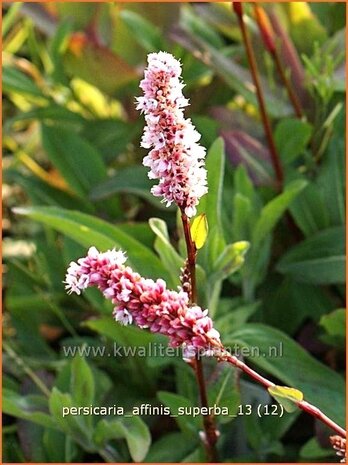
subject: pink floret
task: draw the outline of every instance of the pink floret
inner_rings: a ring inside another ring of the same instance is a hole
[[[207,174],[204,165],[205,149],[197,143],[201,136],[196,130],[190,119],[185,119],[183,110],[189,103],[182,93],[184,85],[181,81],[181,63],[170,54],[165,52],[148,54],[148,66],[144,73],[144,78],[139,84],[145,95],[137,98],[137,109],[144,113],[147,126],[145,128],[141,143],[144,148],[151,149],[143,161],[144,166],[149,167],[149,178],[159,180],[159,184],[154,186],[151,191],[154,196],[162,197],[168,207],[174,202],[190,217],[194,216],[200,198],[207,193]]]
[[[67,292],[79,294],[88,287],[97,287],[107,299],[111,300],[115,307],[113,314],[117,322],[125,325],[133,323],[141,328],[146,328],[155,333],[159,333],[169,337],[171,346],[176,347],[182,346],[198,349],[208,349],[212,346],[220,346],[220,335],[213,327],[212,321],[207,315],[207,310],[203,310],[198,306],[189,306],[189,298],[187,293],[181,290],[175,291],[167,289],[166,284],[162,279],[154,280],[144,278],[125,265],[126,259],[125,255],[122,251],[111,250],[104,253],[98,251],[95,247],[90,247],[87,256],[71,263],[68,268],[65,283]]]

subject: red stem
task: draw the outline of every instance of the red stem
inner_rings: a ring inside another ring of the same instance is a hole
[[[187,249],[188,265],[190,276],[190,281],[191,287],[190,298],[191,304],[197,302],[196,279],[196,248],[191,236],[189,219],[182,209],[181,215],[185,239]],[[215,425],[214,417],[211,415],[203,415],[203,422],[205,433],[205,439],[204,444],[206,448],[207,457],[209,462],[218,462],[218,456],[216,447],[216,443],[218,438],[218,432]],[[207,392],[202,363],[202,361],[197,355],[195,358],[194,368],[199,391],[201,406],[204,407],[209,407]]]
[[[279,75],[287,91],[289,99],[292,104],[297,117],[302,119],[303,115],[303,111],[299,100],[288,78],[285,73],[284,68],[278,53],[275,43],[274,37],[274,33],[270,22],[266,12],[260,5],[254,3],[255,18],[259,28],[261,36],[263,40],[265,47],[270,54],[274,62],[277,69]]]
[[[251,42],[244,22],[243,15],[242,4],[239,2],[233,2],[234,11],[236,12],[243,39],[245,46],[249,64],[250,70],[255,87],[262,121],[270,152],[271,158],[277,181],[277,186],[280,191],[282,189],[284,177],[279,155],[277,151],[273,137],[271,125],[268,116],[262,90],[256,61]]]
[[[190,297],[191,299],[191,303],[196,303],[197,298],[196,281],[196,248],[191,236],[189,219],[186,214],[182,211],[181,215],[182,219],[184,233],[187,250],[188,264],[189,269],[190,273],[191,283],[191,293]]]
[[[270,387],[275,386],[275,384],[252,369],[243,362],[236,357],[230,354],[221,347],[222,353],[218,355],[218,359],[222,361],[226,361],[230,363],[241,370],[246,374],[263,386],[267,389]],[[327,416],[317,407],[304,400],[303,400],[296,403],[299,408],[317,419],[328,426],[331,429],[341,436],[345,438],[346,436],[346,431]]]
[[[272,56],[277,69],[281,79],[283,83],[287,90],[289,98],[292,104],[297,117],[301,119],[304,115],[300,102],[296,95],[288,78],[285,73],[277,50],[273,50],[275,51],[270,55]]]

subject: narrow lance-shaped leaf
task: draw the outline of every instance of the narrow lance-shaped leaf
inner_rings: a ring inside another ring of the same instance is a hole
[[[171,277],[171,284],[174,289],[179,284],[179,277],[181,273],[181,269],[183,265],[183,259],[177,252],[171,243],[168,232],[166,223],[159,218],[150,218],[149,223],[150,227],[156,236],[154,247],[156,251],[160,257],[162,263],[167,270]]]
[[[18,208],[14,209],[15,213],[24,215],[49,226],[65,234],[85,247],[95,246],[101,250],[105,250],[115,248],[121,248],[127,253],[130,263],[140,272],[145,276],[155,278],[161,277],[166,280],[170,277],[158,257],[147,247],[115,226],[104,221],[86,214],[54,207],[33,207],[31,208]]]
[[[151,442],[151,436],[148,427],[138,415],[130,417],[112,420],[111,421],[103,420],[99,421],[95,429],[94,436],[94,441],[100,446],[104,445],[109,441],[113,439],[119,439],[123,438],[126,440],[129,452],[134,462],[139,462],[143,461],[148,452]]]
[[[226,278],[231,274],[238,270],[243,264],[245,259],[245,255],[249,248],[250,244],[246,241],[241,241],[231,244],[227,245],[225,249],[216,261],[214,267],[213,273],[211,279],[212,280],[217,280]]]
[[[260,217],[256,224],[253,234],[252,239],[253,250],[255,251],[262,241],[273,229],[285,211],[291,203],[307,185],[307,182],[303,180],[297,180],[289,184],[286,188],[284,192],[271,201],[262,209]]]
[[[72,362],[71,367],[71,391],[75,402],[80,406],[88,405],[93,403],[94,398],[94,394],[95,388],[93,375],[91,370],[88,364],[84,358],[78,355],[77,354]]]
[[[69,129],[47,126],[42,124],[42,135],[43,145],[48,157],[54,165],[60,172],[72,190],[82,196],[88,193],[91,187],[106,177],[106,168],[99,153],[95,150],[93,146]]]
[[[295,246],[291,249],[282,257],[277,266],[279,272],[293,276],[298,281],[316,284],[345,283],[345,261],[344,238],[345,234],[344,227],[340,227],[329,228],[319,232]]]

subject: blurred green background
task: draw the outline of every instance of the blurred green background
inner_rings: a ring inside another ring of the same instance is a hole
[[[205,462],[204,452],[198,433],[202,429],[201,418],[156,416],[132,417],[61,417],[62,405],[121,405],[128,411],[142,403],[171,407],[199,405],[193,370],[179,357],[108,357],[91,348],[135,347],[157,343],[166,343],[166,339],[132,327],[121,327],[111,319],[112,308],[96,290],[90,290],[82,297],[65,295],[63,282],[68,262],[84,255],[91,244],[103,250],[117,246],[127,251],[131,265],[144,276],[164,278],[175,289],[186,252],[175,208],[167,209],[149,193],[152,185],[141,162],[146,152],[139,146],[144,120],[135,109],[135,97],[140,95],[139,83],[150,51],[166,50],[182,61],[185,96],[191,100],[187,113],[202,134],[202,143],[208,150],[209,194],[202,199],[199,210],[207,214],[210,229],[207,242],[198,257],[199,303],[208,309],[226,345],[260,349],[260,354],[246,360],[276,383],[302,389],[306,399],[344,426],[344,354],[345,335],[344,252],[345,3],[295,3],[264,4],[276,34],[276,43],[286,73],[304,110],[305,118],[297,119],[270,56],[263,46],[251,4],[245,4],[245,19],[256,55],[267,108],[285,176],[284,192],[275,192],[272,166],[237,19],[228,3],[183,4],[169,3],[35,3],[3,2],[3,211],[4,303],[3,406],[4,462]],[[220,459],[224,462],[337,462],[328,442],[329,432],[307,415],[296,412],[282,416],[240,415],[234,418],[218,417]],[[205,366],[210,402],[229,407],[230,414],[238,414],[240,404],[261,405],[273,403],[267,392],[229,367],[206,359]],[[247,240],[251,245],[244,259],[233,243]],[[67,347],[88,349],[84,356],[67,354]],[[269,347],[281,347],[282,357],[269,355]]]

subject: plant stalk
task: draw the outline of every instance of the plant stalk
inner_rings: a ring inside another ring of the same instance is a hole
[[[267,389],[271,387],[275,386],[275,384],[266,378],[262,376],[243,362],[236,357],[232,355],[222,348],[222,354],[217,356],[220,361],[225,361],[231,364],[242,371],[253,379]],[[299,408],[317,419],[328,426],[331,429],[341,436],[345,438],[346,436],[346,431],[322,412],[320,409],[306,401],[302,400],[295,403]]]
[[[196,272],[196,248],[191,236],[189,219],[182,209],[181,215],[186,245],[191,288],[190,295],[190,300],[192,304],[196,303],[197,299]],[[216,443],[218,438],[218,432],[215,425],[214,417],[211,415],[203,415],[203,424],[205,432],[205,438],[204,443],[206,450],[208,460],[210,463],[214,462],[218,462],[218,456],[216,447]],[[194,369],[199,390],[200,400],[201,406],[209,408],[208,396],[204,376],[202,361],[197,355],[194,361]]]
[[[265,47],[270,54],[274,62],[281,80],[287,91],[289,99],[291,102],[295,112],[296,116],[301,119],[304,115],[299,99],[294,91],[290,81],[287,77],[277,49],[275,43],[273,30],[271,24],[265,11],[260,5],[254,3],[255,18],[259,28]]]
[[[275,50],[272,54],[273,59],[281,79],[283,83],[287,90],[289,98],[292,104],[297,117],[300,119],[302,119],[304,115],[301,105],[297,97],[287,76],[286,75],[277,50]]]
[[[261,117],[270,152],[272,164],[275,172],[277,183],[277,187],[280,191],[283,186],[284,177],[279,155],[276,148],[272,132],[270,121],[267,112],[264,98],[261,86],[259,74],[253,49],[246,27],[243,16],[243,11],[241,2],[233,2],[233,8],[237,16],[244,43],[248,59],[250,70],[255,87]]]

